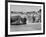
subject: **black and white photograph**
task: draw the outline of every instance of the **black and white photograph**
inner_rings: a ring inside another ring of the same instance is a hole
[[[34,30],[32,31],[37,30],[41,30],[41,6],[32,6],[20,5],[10,5],[10,30],[11,32],[18,31],[31,31]]]
[[[43,4],[35,4],[29,3],[31,4],[27,3],[18,3],[14,2],[13,4],[13,2],[9,2],[8,5],[8,35],[11,35],[16,34],[14,35],[19,34],[26,34],[31,33],[29,34],[36,33],[43,33],[43,24],[44,26],[43,21],[44,21],[43,18]]]

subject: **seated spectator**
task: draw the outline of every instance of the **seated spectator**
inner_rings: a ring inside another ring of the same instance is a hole
[[[11,25],[23,25],[26,24],[26,18],[23,18],[21,16],[15,16],[15,17],[13,16],[11,19]],[[14,18],[13,17],[14,17]]]
[[[24,23],[22,24],[26,24],[27,19],[25,18],[21,18],[21,21]]]

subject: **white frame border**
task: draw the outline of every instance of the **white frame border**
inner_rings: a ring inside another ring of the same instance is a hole
[[[14,3],[8,2],[8,35],[17,34],[22,34],[33,33],[43,33],[43,4],[32,4],[20,3]],[[10,5],[27,5],[31,6],[29,5],[36,6],[41,6],[42,11],[41,16],[42,14],[42,21],[41,25],[42,23],[41,28],[41,32],[40,30],[36,31],[24,31],[20,32],[22,31],[16,32],[10,32],[10,17],[9,19],[10,15]]]

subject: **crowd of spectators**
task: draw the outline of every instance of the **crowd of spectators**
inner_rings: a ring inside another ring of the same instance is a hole
[[[41,23],[41,8],[39,11],[35,12],[36,11],[28,12],[15,12],[11,11],[11,15],[10,22],[11,20],[11,25],[21,25],[29,23]]]

